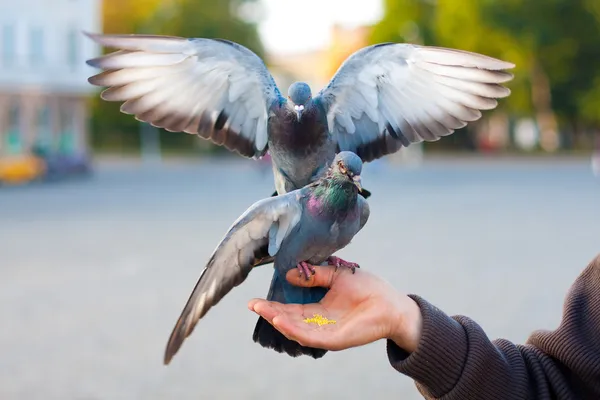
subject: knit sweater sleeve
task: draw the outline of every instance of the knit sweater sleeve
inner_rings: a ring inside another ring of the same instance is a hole
[[[402,350],[393,341],[388,340],[387,351],[390,362],[395,369],[415,380],[418,389],[426,399],[462,400],[469,399],[503,400],[526,399],[600,399],[600,255],[580,275],[571,288],[565,300],[562,322],[555,331],[538,331],[532,334],[525,345],[518,345],[502,339],[491,341],[477,323],[464,316],[449,317],[437,308],[418,296],[410,295],[420,306],[423,318],[423,328],[421,340],[416,351],[409,354]]]

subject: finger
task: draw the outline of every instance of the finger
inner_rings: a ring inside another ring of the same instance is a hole
[[[337,273],[334,266],[314,266],[315,270],[315,274],[306,279],[305,275],[299,275],[296,269],[289,270],[285,278],[293,285],[303,287],[319,287],[330,288]]]
[[[266,319],[272,319],[275,314],[281,314],[285,313],[296,314],[301,316],[303,313],[303,305],[299,304],[285,304],[277,302],[264,300],[260,299],[256,299],[253,305],[253,311],[262,316]]]
[[[276,316],[281,314],[281,311],[274,307],[270,302],[266,301],[258,301],[254,306],[254,311],[262,317],[271,323]]]
[[[265,301],[264,299],[256,298],[252,299],[248,302],[248,308],[250,311],[254,311],[254,305],[261,301]]]
[[[278,308],[282,306],[288,306],[281,303],[267,300],[259,298],[254,298],[249,301],[247,306],[250,311],[256,311],[256,305],[260,303],[264,303],[268,304],[272,307]],[[296,305],[288,305],[291,306],[298,306]]]

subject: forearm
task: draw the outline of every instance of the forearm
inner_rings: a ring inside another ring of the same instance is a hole
[[[600,399],[600,256],[589,264],[572,286],[566,299],[561,325],[554,331],[541,331],[533,334],[526,345],[517,345],[505,340],[490,341],[484,331],[473,321],[464,316],[450,317],[418,296],[410,296],[417,303],[420,314],[418,318],[410,317],[415,311],[406,312],[404,324],[397,324],[399,331],[391,334],[387,349],[390,362],[398,371],[414,379],[421,393],[428,399],[443,398],[447,400],[460,399]],[[411,337],[411,326],[421,326],[416,341],[406,339]]]
[[[482,329],[473,321],[465,317],[451,318],[436,307],[417,296],[410,296],[418,304],[422,317],[422,326],[420,338],[415,351],[409,353],[399,347],[394,340],[388,340],[387,349],[389,359],[393,367],[402,373],[414,379],[420,392],[428,399],[444,398],[449,400],[456,399],[526,399],[528,391],[528,377],[525,363],[517,347],[505,341],[499,342],[499,348],[489,341]]]

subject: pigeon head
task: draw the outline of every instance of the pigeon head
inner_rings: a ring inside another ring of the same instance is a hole
[[[334,159],[332,165],[332,172],[334,176],[349,180],[357,187],[359,191],[362,191],[361,180],[360,174],[361,174],[363,164],[361,158],[354,153],[349,151],[343,151],[338,153]]]
[[[303,82],[294,82],[289,88],[288,93],[288,98],[293,102],[294,108],[298,116],[299,120],[305,107],[311,98],[312,94],[309,85]]]

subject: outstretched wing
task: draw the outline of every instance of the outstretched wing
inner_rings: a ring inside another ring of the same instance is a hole
[[[338,70],[327,87],[323,89],[315,99],[326,111],[329,131],[337,142],[340,151],[348,150],[356,153],[366,162],[397,151],[403,146],[423,141],[435,141],[480,118],[482,110],[494,109],[497,105],[496,99],[510,95],[510,90],[500,85],[512,79],[512,75],[501,70],[513,68],[513,64],[478,54],[459,50],[404,44],[385,43],[364,48],[351,55]]]
[[[269,255],[274,256],[279,249],[283,240],[287,237],[300,220],[303,211],[300,202],[301,191],[294,191],[283,195],[260,200],[252,206],[233,224],[217,247],[203,271],[180,316],[169,339],[164,358],[164,363],[168,364],[180,347],[185,339],[191,334],[197,322],[233,288],[243,282],[257,262],[257,253],[262,252],[261,248],[267,246]]]
[[[195,134],[247,157],[260,157],[267,152],[267,123],[269,109],[274,102],[283,99],[271,75],[263,62],[255,53],[240,45],[229,41],[217,39],[189,39],[177,37],[142,35],[106,35],[86,34],[94,41],[104,46],[120,50],[86,62],[105,71],[88,79],[92,85],[110,87],[101,93],[102,100],[122,102],[121,112],[134,115],[138,119],[169,131]]]

